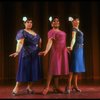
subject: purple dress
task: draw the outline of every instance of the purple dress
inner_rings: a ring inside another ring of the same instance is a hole
[[[52,47],[50,53],[50,62],[49,66],[50,64],[49,69],[49,74],[54,75],[65,75],[69,74],[69,70],[68,57],[68,53],[66,49],[66,33],[60,30],[61,31],[56,31],[53,29],[51,29],[48,33],[48,38],[51,38],[53,41]]]
[[[31,34],[30,34],[22,29],[23,30],[18,31],[16,38],[16,40],[18,40],[24,38],[24,43],[19,55],[18,70],[17,74],[16,81],[21,82],[28,82],[37,81],[41,79],[42,79],[42,74],[43,76],[42,72],[41,59],[39,55],[38,54],[39,50],[40,52],[38,45],[40,38],[41,37],[37,34],[38,35],[34,36]]]

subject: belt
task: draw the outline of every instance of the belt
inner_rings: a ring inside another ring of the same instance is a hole
[[[83,47],[84,44],[76,44],[75,47]]]

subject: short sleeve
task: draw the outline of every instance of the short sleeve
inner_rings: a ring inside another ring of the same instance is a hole
[[[17,32],[16,39],[17,40],[24,38],[24,36],[23,32],[24,34],[23,30],[20,30]]]
[[[56,32],[55,32],[52,30],[51,29],[48,33],[48,38],[55,39]]]

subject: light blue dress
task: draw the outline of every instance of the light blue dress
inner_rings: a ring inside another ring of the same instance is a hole
[[[72,52],[71,59],[71,63],[70,70],[71,72],[75,72],[80,73],[81,72],[85,72],[85,65],[84,58],[83,45],[84,38],[83,37],[83,32],[79,30],[78,30],[75,28],[74,28],[71,30],[76,32],[76,39]]]

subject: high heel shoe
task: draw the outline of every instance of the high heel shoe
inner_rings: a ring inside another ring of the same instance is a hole
[[[53,91],[56,93],[63,93],[63,91],[62,90],[58,88],[54,88]]]
[[[78,88],[74,87],[72,88],[73,92],[75,90],[76,92],[80,92],[82,91]]]
[[[29,89],[26,89],[28,94],[34,94],[33,90]]]
[[[41,93],[44,95],[46,95],[48,93],[49,89],[50,88],[44,88],[43,92]]]
[[[66,85],[65,90],[65,92],[63,93],[70,94],[71,92],[71,87],[67,87]]]
[[[13,90],[12,94],[13,96],[17,96],[17,92],[14,92]]]
[[[65,93],[70,94],[71,90],[70,89],[66,89],[65,92]]]

